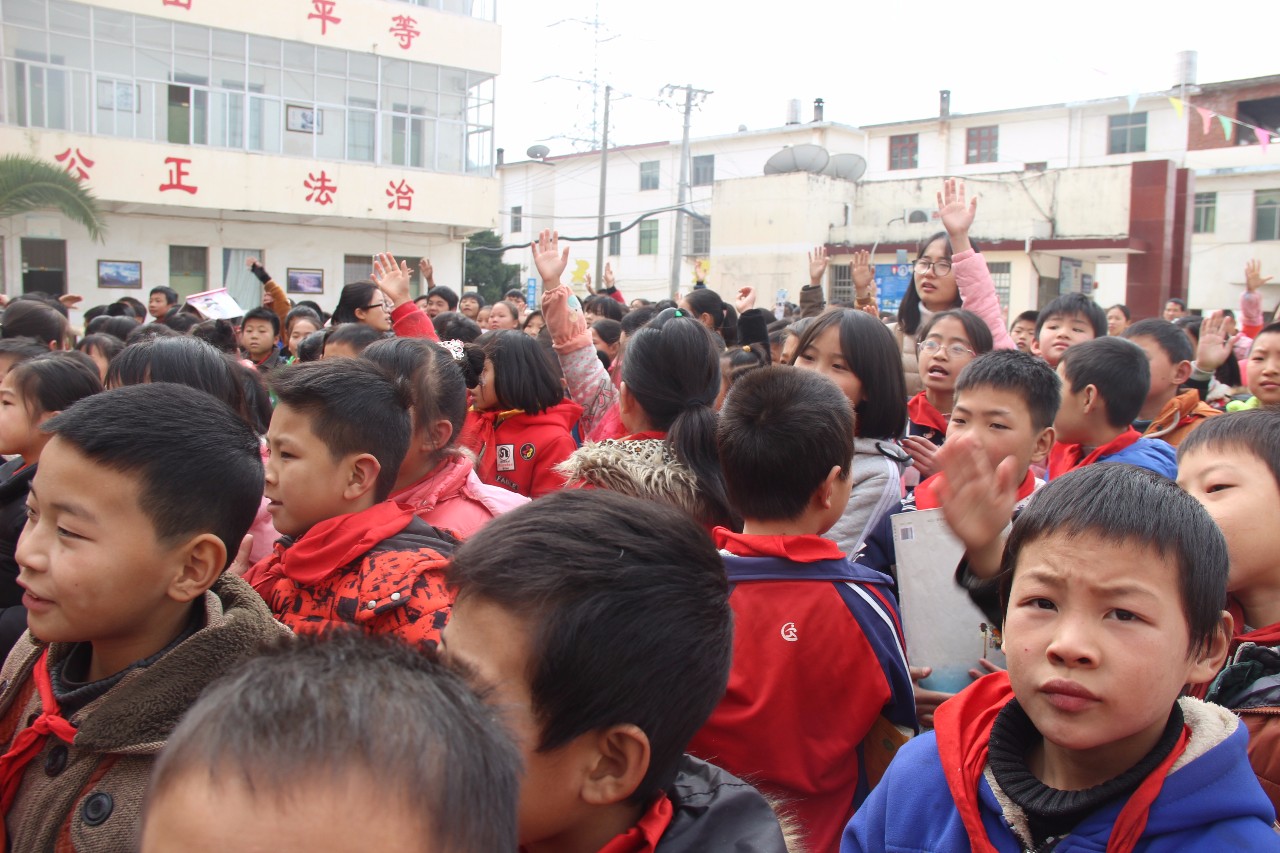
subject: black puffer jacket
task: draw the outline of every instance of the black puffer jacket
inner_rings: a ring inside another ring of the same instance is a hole
[[[752,786],[723,770],[687,754],[682,760],[676,780],[669,792],[674,808],[672,820],[657,846],[656,853],[703,853],[710,850],[719,853],[787,853],[788,845],[778,818],[768,801]]]

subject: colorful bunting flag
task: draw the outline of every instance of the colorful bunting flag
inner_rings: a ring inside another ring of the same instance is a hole
[[[1255,127],[1254,132],[1262,148],[1264,156],[1267,154],[1271,135],[1269,130]]]
[[[1233,120],[1226,116],[1218,115],[1219,122],[1221,123],[1226,140],[1230,141],[1232,134],[1232,130]]]
[[[1139,99],[1139,94],[1135,92],[1129,95],[1128,98],[1129,112],[1133,113],[1136,107]]]
[[[1202,134],[1206,136],[1209,135],[1212,120],[1214,116],[1214,112],[1202,107],[1195,107],[1202,120],[1203,126]]]
[[[1173,107],[1179,119],[1182,119],[1184,115],[1184,102],[1180,99],[1169,96],[1168,100]]]

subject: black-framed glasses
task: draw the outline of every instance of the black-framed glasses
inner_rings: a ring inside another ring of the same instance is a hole
[[[944,276],[950,273],[952,269],[952,263],[946,260],[934,261],[932,262],[925,258],[921,258],[916,261],[914,265],[916,271],[920,273],[924,273],[932,270],[935,275]]]
[[[365,306],[365,310],[371,310],[380,308],[386,311],[390,311],[390,306],[385,300],[378,303],[373,303]]]
[[[966,356],[974,356],[976,352],[960,343],[953,343],[945,348],[950,357],[957,358],[962,358]],[[920,353],[925,354],[933,354],[944,348],[943,343],[933,340],[925,340],[917,343],[917,348]]]

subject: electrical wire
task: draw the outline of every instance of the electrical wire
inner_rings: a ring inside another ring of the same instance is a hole
[[[619,235],[636,227],[643,221],[662,213],[679,210],[694,219],[704,224],[710,223],[709,217],[691,210],[686,207],[676,207],[664,208],[647,212],[621,228],[595,235],[578,237],[560,236],[559,240],[569,242],[588,242],[600,240]],[[494,247],[467,247],[466,252],[477,252],[489,254],[502,254],[509,250],[527,248],[533,245],[535,241],[530,241]]]

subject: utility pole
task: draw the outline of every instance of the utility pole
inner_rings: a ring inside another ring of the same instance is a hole
[[[678,295],[682,267],[684,215],[683,208],[687,201],[689,188],[689,145],[691,114],[695,101],[699,103],[713,92],[709,90],[694,89],[691,84],[682,86],[668,85],[664,87],[663,94],[669,96],[683,91],[684,99],[683,109],[684,115],[683,124],[677,206],[675,218],[675,232],[672,244],[672,261],[670,283],[670,296],[674,299]]]
[[[601,148],[598,215],[597,228],[597,235],[605,234],[606,194],[608,156],[609,109],[612,86],[605,85],[602,141]],[[597,285],[603,287],[604,242],[605,238],[601,236],[597,239],[596,256],[596,261],[594,273]]]

